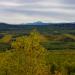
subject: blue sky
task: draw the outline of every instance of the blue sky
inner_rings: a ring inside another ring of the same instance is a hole
[[[15,24],[24,23],[33,22],[37,21],[50,22],[75,22],[75,0],[0,0],[0,22],[13,23],[13,24],[17,23]]]

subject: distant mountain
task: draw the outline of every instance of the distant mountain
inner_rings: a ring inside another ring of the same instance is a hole
[[[17,29],[21,29],[30,30],[34,28],[42,30],[46,30],[47,28],[47,30],[54,29],[75,29],[75,23],[44,23],[39,21],[37,22],[24,24],[10,24],[4,23],[0,23],[0,30],[6,30],[10,29],[8,30]]]
[[[46,23],[39,21],[32,23],[28,23],[25,25],[48,25],[50,23]]]

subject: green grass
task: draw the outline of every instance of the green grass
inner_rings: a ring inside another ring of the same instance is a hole
[[[75,50],[75,42],[71,42],[59,41],[49,41],[45,43],[43,43],[43,46],[48,50],[69,50],[67,49]]]
[[[67,69],[65,68],[68,67],[70,66],[71,71],[71,75],[74,75],[75,73],[75,51],[73,50],[65,50],[67,51],[63,50],[64,51],[60,50],[59,51],[57,50],[53,50],[55,51],[51,50],[51,51],[48,51],[48,58],[47,56],[48,60],[47,59],[48,64],[53,64],[53,63],[58,65],[59,68],[60,66],[60,70],[61,68],[64,74],[65,75]]]
[[[66,41],[68,42],[64,41],[59,41],[59,38],[56,42],[55,40],[53,41],[54,40],[50,41],[50,40],[47,42],[43,43],[43,45],[47,50],[47,54],[46,61],[47,59],[47,64],[51,69],[51,67],[54,63],[58,69],[59,68],[62,72],[63,73],[65,74],[62,75],[66,75],[65,73],[66,71],[68,66],[69,68],[70,66],[71,71],[71,75],[75,75],[75,42],[73,41]],[[0,61],[1,59],[0,64],[0,75],[6,75],[7,71],[9,75],[11,74],[12,75],[16,74],[14,75],[19,75],[22,73],[20,73],[22,69],[24,72],[25,68],[24,67],[26,66],[25,61],[25,55],[23,51],[22,53],[22,49],[17,51],[14,49],[13,51],[11,48],[11,43],[13,42],[10,42],[10,44],[8,43],[9,44],[5,43],[1,43],[3,42],[0,38],[0,50],[3,50],[4,51],[3,52],[0,53]],[[65,35],[65,36],[70,38],[74,40],[75,37],[71,35]],[[24,36],[22,35],[18,35],[20,34],[15,35],[15,33],[13,38],[17,39],[15,38],[21,36]],[[58,37],[57,35],[54,39]],[[58,36],[61,38],[61,35]],[[24,73],[21,75],[25,75]],[[11,50],[9,50],[6,49],[10,49]],[[7,51],[5,51],[4,50],[8,50]],[[54,36],[56,35],[51,35]]]
[[[59,50],[56,50],[52,51],[48,51],[49,55],[49,61],[54,62],[60,63],[58,62],[62,63],[69,62],[75,62],[75,51],[73,50],[68,50],[64,51],[66,50],[61,51],[63,50],[57,51]]]

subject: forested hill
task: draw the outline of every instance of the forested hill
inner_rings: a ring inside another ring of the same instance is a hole
[[[4,23],[0,23],[0,30],[4,30],[11,29],[9,30],[14,29],[30,29],[34,28],[39,29],[75,29],[75,23],[45,23],[39,22],[41,23],[35,23],[21,24],[10,24]]]

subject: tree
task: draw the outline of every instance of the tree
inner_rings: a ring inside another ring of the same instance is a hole
[[[12,44],[12,47],[15,48],[17,53],[21,54],[22,52],[23,56],[19,57],[21,58],[24,57],[22,58],[26,57],[25,58],[23,62],[20,62],[22,63],[20,64],[25,63],[25,66],[21,66],[24,67],[25,75],[48,75],[48,67],[46,61],[47,50],[40,44],[43,40],[41,39],[45,37],[41,36],[42,35],[35,30],[33,30],[30,34],[29,36],[25,36],[17,38],[16,41],[15,40]]]

